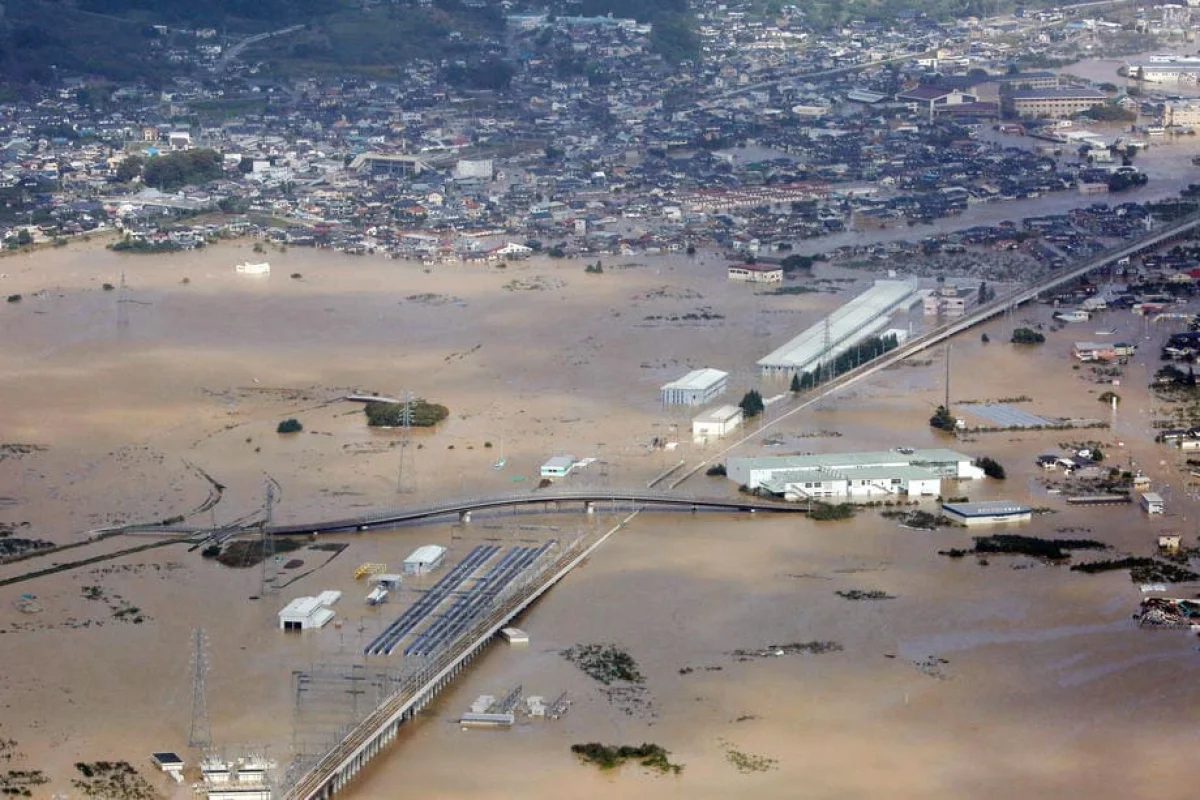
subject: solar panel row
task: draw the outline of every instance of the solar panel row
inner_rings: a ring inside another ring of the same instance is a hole
[[[364,650],[364,655],[390,655],[401,639],[422,623],[427,616],[435,609],[468,577],[500,551],[500,546],[481,545],[472,549],[464,559],[447,573],[416,602],[387,627],[384,631],[372,640]]]
[[[538,558],[552,546],[554,542],[548,542],[539,548],[527,547],[513,548],[476,583],[471,590],[457,600],[444,615],[417,637],[404,651],[405,655],[427,656],[453,640],[488,612],[495,600],[514,579],[536,562]]]

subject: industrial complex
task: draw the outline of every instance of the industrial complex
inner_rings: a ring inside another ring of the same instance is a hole
[[[906,309],[921,299],[916,281],[877,280],[872,287],[833,312],[823,321],[812,326],[757,362],[763,376],[785,376],[815,371],[818,366],[831,364],[837,357],[871,336],[878,335],[887,328],[892,314]]]
[[[903,495],[936,495],[940,493],[942,479],[981,479],[985,474],[967,455],[944,449],[913,450],[794,456],[730,458],[726,465],[727,477],[751,490],[760,489],[792,501],[817,498],[861,498]]]

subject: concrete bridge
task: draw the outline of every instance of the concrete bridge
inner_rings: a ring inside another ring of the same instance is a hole
[[[641,511],[635,510],[622,521],[588,546],[574,549],[565,553],[543,572],[541,578],[500,603],[496,609],[459,637],[455,646],[446,648],[407,681],[375,710],[345,734],[339,743],[290,783],[283,795],[284,800],[325,800],[346,787],[366,764],[394,741],[401,725],[411,719],[459,674],[495,637],[498,631],[534,602],[600,546],[610,536],[622,528]]]
[[[469,521],[473,512],[524,507],[539,510],[556,511],[575,506],[590,514],[607,506],[629,510],[649,507],[670,508],[694,511],[707,510],[735,512],[804,513],[809,510],[806,505],[746,497],[728,498],[693,496],[679,493],[629,490],[560,490],[475,498],[411,508],[369,512],[358,516],[331,520],[272,526],[267,530],[274,535],[303,535],[357,532],[446,517],[457,517],[461,521]]]

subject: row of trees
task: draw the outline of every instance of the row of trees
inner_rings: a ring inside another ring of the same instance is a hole
[[[827,369],[825,365],[819,363],[813,371],[794,374],[789,389],[794,393],[814,388],[821,383],[823,379],[831,379],[863,364],[897,347],[899,343],[897,338],[893,333],[882,337],[870,337],[835,358],[831,369]]]

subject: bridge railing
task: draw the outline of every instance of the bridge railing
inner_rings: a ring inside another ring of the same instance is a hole
[[[312,523],[298,523],[275,526],[272,530],[290,532],[332,530],[358,527],[498,508],[509,506],[561,502],[590,502],[598,504],[613,502],[637,505],[642,504],[691,505],[733,509],[747,507],[763,510],[779,509],[795,510],[794,504],[753,497],[717,497],[642,490],[622,490],[602,491],[587,489],[574,489],[557,491],[474,497],[417,507],[395,508],[369,512],[357,516]]]

